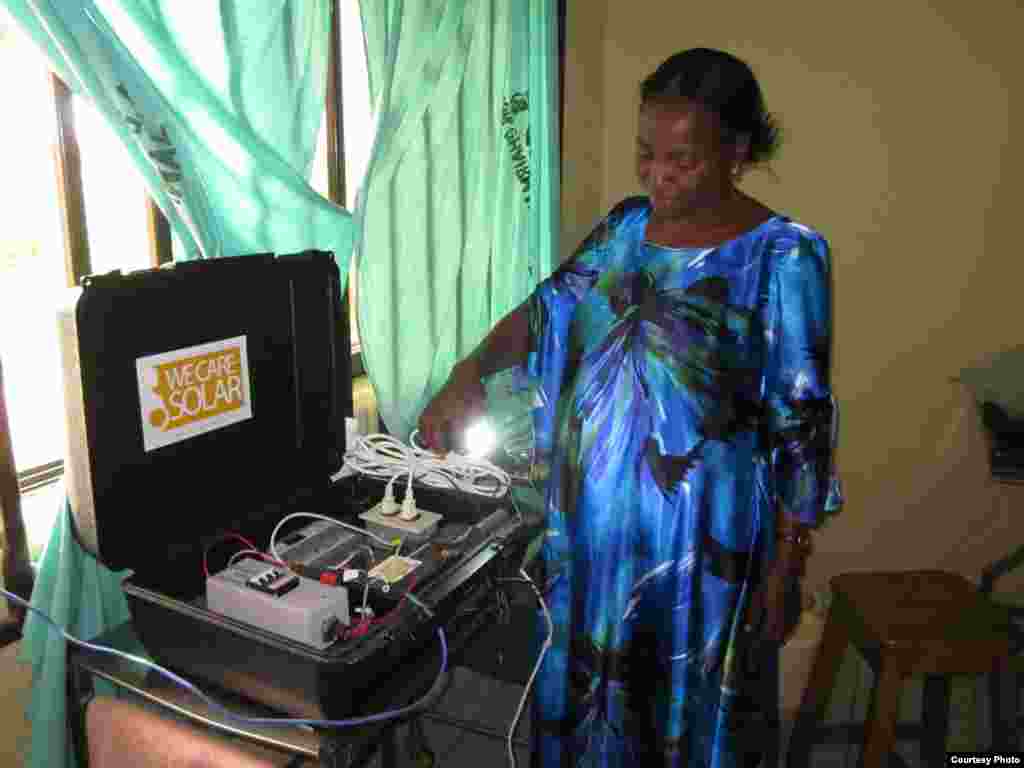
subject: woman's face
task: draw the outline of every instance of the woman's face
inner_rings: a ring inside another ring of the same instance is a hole
[[[649,195],[655,212],[669,218],[684,217],[701,208],[713,208],[732,195],[732,174],[739,152],[736,144],[723,142],[717,116],[699,104],[687,101],[650,102],[640,107],[637,143],[637,171],[640,182]]]

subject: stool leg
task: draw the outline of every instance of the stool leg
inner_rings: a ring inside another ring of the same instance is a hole
[[[948,732],[950,697],[950,679],[945,676],[933,675],[925,678],[922,702],[922,719],[923,731],[920,741],[920,750],[922,765],[942,766],[946,760],[946,743]]]
[[[800,707],[794,723],[787,756],[787,767],[792,768],[807,768],[817,726],[824,714],[843,655],[848,643],[848,637],[844,624],[836,618],[833,608],[830,612],[807,685],[802,695]]]
[[[872,691],[870,704],[867,716],[865,739],[859,762],[859,768],[885,768],[889,763],[889,756],[895,743],[895,724],[903,678],[902,670],[892,659],[888,659],[883,655],[878,664],[876,681]]]

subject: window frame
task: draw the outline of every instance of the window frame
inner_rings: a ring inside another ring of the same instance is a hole
[[[327,81],[325,101],[327,180],[328,184],[328,200],[340,206],[345,207],[347,199],[344,142],[344,116],[342,106],[343,99],[341,65],[343,53],[341,49],[340,0],[332,0]],[[338,331],[340,335],[343,349],[351,349],[350,307],[352,287],[350,281],[346,281],[347,288],[342,297],[341,320]],[[364,373],[361,352],[354,352],[351,356],[351,374],[353,378]]]
[[[69,286],[76,286],[89,271],[88,241],[81,171],[81,156],[75,130],[70,88],[51,70],[50,80],[56,118],[58,146],[55,158],[60,212],[64,238],[65,272]],[[340,16],[340,0],[331,0],[332,15],[329,46],[328,79],[326,96],[328,196],[331,201],[344,206],[346,198],[343,112],[341,108],[342,98]],[[0,451],[0,498],[13,497],[13,509],[22,525],[20,495],[54,482],[63,476],[63,461],[59,460],[17,472],[11,451]],[[153,200],[147,195],[147,222],[150,244],[150,265],[158,267],[173,260],[171,235],[168,221]],[[566,0],[557,0],[559,75],[559,133],[562,146],[564,120],[564,71],[566,51]],[[0,621],[0,648],[20,638],[24,612],[14,611],[7,621]],[[351,350],[350,307],[351,288],[344,293],[338,331]],[[0,442],[10,439],[3,392],[0,388]],[[364,375],[361,352],[353,352],[351,362],[352,378]],[[8,562],[9,556],[5,553],[3,567],[5,578],[10,576]],[[8,509],[0,510],[6,517]]]
[[[81,151],[75,127],[71,88],[51,69],[49,77],[55,111],[57,143],[55,162],[60,216],[63,233],[65,268],[68,287],[76,287],[91,270],[87,223],[81,165]],[[326,95],[328,196],[331,201],[343,206],[346,198],[343,113],[341,109],[340,30],[338,0],[333,0]],[[169,222],[151,197],[146,195],[150,254],[149,266],[156,268],[173,261],[171,232]],[[63,460],[58,460],[17,472],[19,491],[24,494],[58,480],[63,475]],[[348,323],[350,296],[349,289],[343,297],[340,327],[346,346],[350,348],[351,330]],[[360,352],[353,352],[352,357],[352,377],[364,374]]]
[[[62,229],[66,283],[70,287],[76,287],[91,270],[81,159],[82,154],[76,131],[71,88],[51,69],[49,79],[56,124],[56,150],[54,158],[59,212]],[[332,202],[344,205],[346,195],[345,184],[343,113],[341,107],[341,66],[339,1],[333,0],[326,95],[328,196]],[[2,511],[4,515],[16,515],[23,529],[20,500],[22,495],[57,481],[64,475],[64,461],[59,460],[17,471],[12,452],[6,451],[0,457],[0,488],[14,509]],[[173,261],[171,230],[167,219],[151,197],[147,195],[146,212],[150,251],[149,265],[155,268]],[[0,647],[20,639],[25,613],[11,606],[8,619],[0,622]],[[351,349],[351,330],[349,326],[350,293],[346,290],[339,318],[339,332],[345,348]],[[28,563],[19,563],[27,554],[5,553],[4,576],[11,577],[15,568],[25,568],[32,573]],[[361,353],[353,352],[351,361],[352,378],[363,374]],[[0,438],[10,440],[9,426],[5,417],[0,423]],[[0,414],[6,416],[4,393],[0,389]]]
[[[76,130],[71,88],[51,69],[49,77],[56,123],[56,151],[54,159],[60,218],[63,237],[66,284],[70,287],[80,285],[82,278],[91,273],[88,232],[81,164],[82,153]],[[146,206],[150,253],[149,265],[154,268],[173,261],[170,226],[166,218],[149,195],[146,195]],[[18,487],[21,494],[40,488],[59,479],[63,474],[63,460],[59,459],[39,466],[33,466],[17,472]]]

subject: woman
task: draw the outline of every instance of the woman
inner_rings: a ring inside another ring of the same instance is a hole
[[[618,204],[564,265],[498,325],[473,354],[455,367],[447,384],[421,415],[420,429],[434,445],[445,428],[460,426],[482,408],[481,376],[519,364],[538,382],[550,403],[537,418],[537,450],[547,469],[546,510],[549,532],[544,549],[555,634],[535,690],[535,756],[541,765],[755,766],[770,749],[776,720],[778,648],[787,631],[787,606],[809,551],[809,529],[840,500],[831,473],[833,406],[829,387],[830,311],[828,245],[819,233],[774,212],[736,188],[745,169],[770,157],[778,135],[750,67],[727,53],[697,48],[671,56],[641,86],[636,169],[647,195]]]

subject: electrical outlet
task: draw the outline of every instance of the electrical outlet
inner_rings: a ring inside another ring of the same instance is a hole
[[[365,523],[368,530],[376,535],[386,539],[399,538],[403,540],[408,539],[424,539],[435,535],[443,516],[418,507],[419,516],[414,520],[408,521],[403,519],[398,515],[386,516],[381,513],[380,503],[359,516]]]

